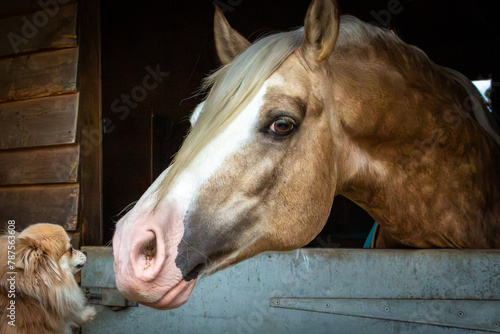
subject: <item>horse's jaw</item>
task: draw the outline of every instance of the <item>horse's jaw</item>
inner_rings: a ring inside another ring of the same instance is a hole
[[[198,280],[199,279],[187,281],[183,279],[175,286],[171,289],[166,292],[165,295],[158,300],[152,303],[148,303],[142,302],[143,305],[157,309],[161,310],[165,310],[177,308],[181,306],[187,302]]]

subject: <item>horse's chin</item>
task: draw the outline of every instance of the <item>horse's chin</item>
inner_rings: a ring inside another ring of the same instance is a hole
[[[187,302],[190,296],[192,291],[198,280],[199,279],[191,280],[190,281],[182,280],[175,286],[167,292],[155,302],[149,303],[141,302],[143,305],[160,310],[165,310],[178,308]]]

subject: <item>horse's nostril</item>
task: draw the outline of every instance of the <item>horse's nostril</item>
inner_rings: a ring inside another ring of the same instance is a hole
[[[156,256],[157,252],[157,248],[156,235],[153,235],[153,237],[142,245],[139,251],[139,255],[144,258],[145,263],[143,269],[146,270],[151,266],[153,260]]]

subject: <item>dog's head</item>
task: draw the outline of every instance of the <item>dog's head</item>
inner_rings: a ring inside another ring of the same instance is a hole
[[[62,227],[58,225],[48,224],[35,224],[25,229],[17,236],[16,249],[16,267],[23,270],[25,275],[35,274],[34,276],[42,278],[47,283],[56,279],[64,279],[68,273],[76,273],[86,264],[86,254],[78,250],[74,250],[70,243],[70,239],[68,235]]]

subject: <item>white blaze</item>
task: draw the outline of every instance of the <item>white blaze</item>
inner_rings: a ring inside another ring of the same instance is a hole
[[[175,205],[180,211],[185,213],[193,197],[200,188],[223,164],[226,159],[236,153],[239,149],[252,140],[255,133],[260,109],[264,103],[264,97],[269,87],[276,80],[267,80],[258,92],[255,97],[227,128],[204,147],[197,156],[180,174],[165,199],[169,203],[175,203]],[[200,114],[203,111],[204,101],[195,110],[191,118],[192,125],[196,122]],[[155,181],[155,183],[146,194],[158,187],[162,180],[167,176],[168,169]]]

